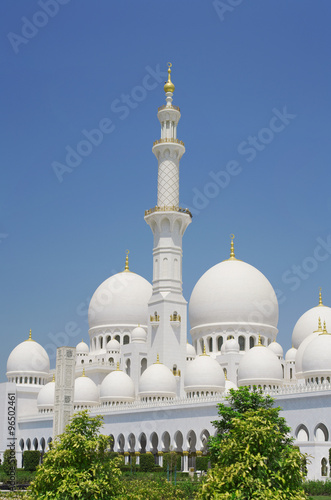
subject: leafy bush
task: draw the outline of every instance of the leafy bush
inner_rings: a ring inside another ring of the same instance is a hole
[[[304,486],[304,491],[310,495],[331,495],[331,482],[330,480],[324,481],[326,482],[319,480],[308,480],[310,481],[305,481]]]
[[[35,471],[40,462],[40,458],[41,454],[40,451],[36,450],[27,450],[23,452],[23,462],[24,470],[29,471]]]
[[[175,500],[188,499],[184,491],[180,487],[176,487],[168,483],[165,479],[156,481],[155,480],[133,479],[127,482],[126,492],[124,496],[116,497],[122,500],[140,500],[144,499],[153,500]]]
[[[154,456],[150,453],[145,453],[140,455],[140,463],[139,470],[145,472],[152,472],[154,469],[155,465],[155,461]]]
[[[210,456],[208,455],[204,456],[200,456],[196,458],[196,470],[207,471],[210,460]]]
[[[17,463],[17,461],[15,457],[15,453],[11,450],[10,449],[6,449],[4,453],[3,468],[4,473],[8,476],[12,474],[16,473]]]

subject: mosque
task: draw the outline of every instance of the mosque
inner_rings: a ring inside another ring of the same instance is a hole
[[[152,453],[160,466],[163,462],[163,453],[173,449],[182,454],[182,470],[186,471],[195,464],[195,457],[206,453],[208,437],[216,432],[211,423],[217,416],[217,406],[232,387],[257,385],[270,394],[283,409],[283,413],[301,450],[311,456],[308,472],[308,478],[320,479],[330,476],[329,451],[331,444],[331,335],[327,331],[327,325],[331,325],[331,308],[323,304],[320,290],[318,303],[299,318],[292,333],[292,347],[285,354],[277,341],[278,303],[272,285],[260,271],[235,256],[234,239],[232,234],[229,257],[208,270],[195,285],[189,303],[189,316],[193,345],[187,342],[187,303],[182,293],[182,237],[192,218],[190,211],[179,205],[179,164],[185,149],[183,142],[177,138],[177,128],[181,116],[179,108],[172,104],[174,90],[169,63],[168,79],[164,87],[166,101],[157,114],[161,127],[161,138],[155,141],[152,150],[158,161],[157,205],[145,212],[145,220],[154,234],[152,284],[129,269],[129,258],[127,254],[124,271],[107,278],[96,290],[91,300],[88,313],[90,345],[82,341],[75,347],[65,347],[73,365],[72,378],[67,379],[69,394],[62,398],[57,378],[61,376],[60,363],[52,371],[46,350],[30,336],[17,345],[9,355],[7,365],[7,382],[0,384],[0,457],[8,445],[9,399],[16,397],[16,452],[19,466],[25,449],[38,449],[45,452],[55,433],[56,410],[69,404],[71,412],[88,407],[93,415],[102,414],[104,418],[103,433],[113,436],[113,449],[124,454],[127,464],[135,454],[138,464],[141,453]]]

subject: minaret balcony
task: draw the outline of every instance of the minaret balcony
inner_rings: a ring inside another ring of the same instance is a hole
[[[192,215],[191,213],[187,208],[183,208],[174,206],[160,206],[162,207],[157,206],[155,207],[145,211],[145,216],[147,216],[153,213],[158,212],[170,212],[168,211],[183,213],[188,214],[192,219]]]
[[[178,139],[174,138],[163,138],[165,139],[160,139],[153,142],[153,146],[158,145],[156,144],[169,143],[179,144],[183,146],[184,146],[184,142]]]
[[[173,109],[180,112],[180,108],[177,106],[165,104],[166,105],[163,105],[159,107],[158,108],[158,112],[165,109]]]

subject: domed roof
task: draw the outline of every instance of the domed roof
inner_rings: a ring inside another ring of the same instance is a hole
[[[331,325],[331,308],[326,306],[322,304],[321,290],[320,292],[319,305],[312,308],[305,312],[298,320],[294,327],[292,335],[292,344],[297,350],[303,341],[303,340],[309,336],[316,328],[317,323],[319,318],[321,318],[322,322],[326,321],[326,324]]]
[[[223,392],[225,387],[225,379],[223,370],[217,361],[211,357],[205,354],[203,354],[196,357],[194,360],[187,364],[184,379],[184,388],[186,392],[200,391],[217,392]]]
[[[145,329],[139,326],[135,328],[134,328],[131,334],[131,342],[140,343],[145,343],[147,340],[147,333]]]
[[[81,342],[77,344],[76,349],[76,354],[89,354],[89,346],[82,340]]]
[[[225,381],[225,395],[229,394],[230,389],[232,389],[237,390],[238,388],[235,383],[234,383],[231,381],[227,379]]]
[[[302,359],[302,371],[305,378],[313,377],[330,376],[331,374],[331,334],[327,333],[325,328],[323,333],[319,333],[316,337],[311,340],[304,351]]]
[[[229,339],[227,339],[224,344],[224,351],[223,349],[224,354],[237,353],[239,353],[239,345],[237,340],[233,338]]]
[[[84,372],[83,370],[83,375],[75,379],[74,388],[74,405],[79,406],[95,406],[99,401],[99,393],[98,389],[96,385],[89,377],[85,376]]]
[[[316,331],[312,333],[302,341],[298,349],[297,350],[295,361],[295,369],[297,378],[301,378],[303,377],[302,370],[302,363],[303,355],[307,347],[313,339],[317,337],[322,330],[320,332]]]
[[[101,385],[100,392],[100,400],[104,402],[108,401],[113,402],[121,401],[119,402],[130,402],[134,401],[135,397],[135,391],[134,384],[131,378],[124,372],[120,370],[116,370],[108,374],[104,379]]]
[[[31,339],[31,329],[30,331],[29,339],[19,344],[13,349],[8,358],[7,365],[7,376],[13,372],[27,373],[49,373],[50,367],[50,363],[48,355],[45,349],[38,343]]]
[[[196,357],[196,353],[195,349],[193,345],[187,342],[186,347],[186,357],[191,357],[195,358]]]
[[[152,287],[150,283],[142,277],[128,270],[128,263],[127,261],[125,271],[114,275],[103,282],[94,293],[90,302],[88,313],[88,319],[90,328],[108,325],[133,324],[141,324],[146,325],[148,318],[148,302],[152,293]]]
[[[54,378],[52,381],[43,386],[40,390],[38,394],[37,401],[37,405],[38,409],[53,409],[54,407],[55,385],[55,383]]]
[[[291,347],[286,353],[285,357],[285,361],[288,362],[294,362],[296,361],[297,349],[293,347]]]
[[[106,349],[112,351],[120,351],[120,344],[116,339],[113,339],[109,340],[106,346]]]
[[[176,397],[177,388],[176,384],[176,380],[171,370],[163,364],[158,361],[157,362],[149,366],[143,373],[140,378],[139,385],[139,398],[158,397],[167,397],[172,398]]]
[[[275,353],[279,358],[283,358],[283,349],[281,345],[278,342],[274,341],[269,344],[268,349],[269,349]]]
[[[210,324],[216,325],[237,323],[250,325],[254,328],[261,327],[270,327],[276,331],[278,320],[278,304],[276,295],[270,283],[264,275],[254,267],[235,258],[232,243],[230,259],[215,265],[202,276],[194,287],[190,300],[189,309],[189,318],[192,329]]]
[[[282,367],[280,361],[273,351],[267,348],[259,343],[244,354],[239,364],[238,375],[238,385],[258,385],[262,386],[267,385],[280,385],[282,381]]]

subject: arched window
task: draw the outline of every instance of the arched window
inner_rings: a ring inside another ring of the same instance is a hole
[[[315,429],[315,441],[320,442],[325,442],[329,440],[329,435],[327,427],[323,424],[321,423],[317,425]]]
[[[326,457],[325,459],[324,457],[321,461],[321,475],[322,477],[326,477],[328,474],[328,470]]]
[[[123,339],[123,344],[126,345],[124,344],[129,344],[130,340],[130,339],[129,335],[125,335]]]
[[[254,337],[252,335],[249,340],[249,347],[252,348],[254,347],[255,343]]]
[[[293,377],[293,370],[294,369],[290,368],[290,379],[294,378]]]
[[[99,337],[100,350],[101,349],[103,349],[103,337]]]
[[[239,344],[239,349],[240,351],[244,351],[245,349],[245,338],[243,336],[239,336],[238,342]]]
[[[120,339],[121,341],[120,336],[121,335],[117,335],[115,336],[115,340],[117,340],[120,344]]]
[[[211,338],[209,338],[208,343],[209,348],[209,352],[213,352],[213,339]]]
[[[308,442],[309,440],[309,435],[308,430],[305,425],[301,425],[297,428],[296,435],[296,439],[299,441],[304,442]]]
[[[131,370],[131,361],[132,360],[128,359],[126,361],[126,373],[129,377],[130,376]]]
[[[142,358],[141,363],[141,374],[146,370],[147,366],[147,360],[146,358]]]
[[[112,357],[110,357],[108,361],[109,361],[110,364],[114,364],[114,358]]]
[[[227,380],[227,368],[223,368],[224,375]]]
[[[202,339],[200,339],[200,345],[202,354],[204,351],[204,340]]]
[[[221,336],[220,335],[217,339],[217,347],[218,351],[221,351],[221,348],[223,344],[223,337]]]

